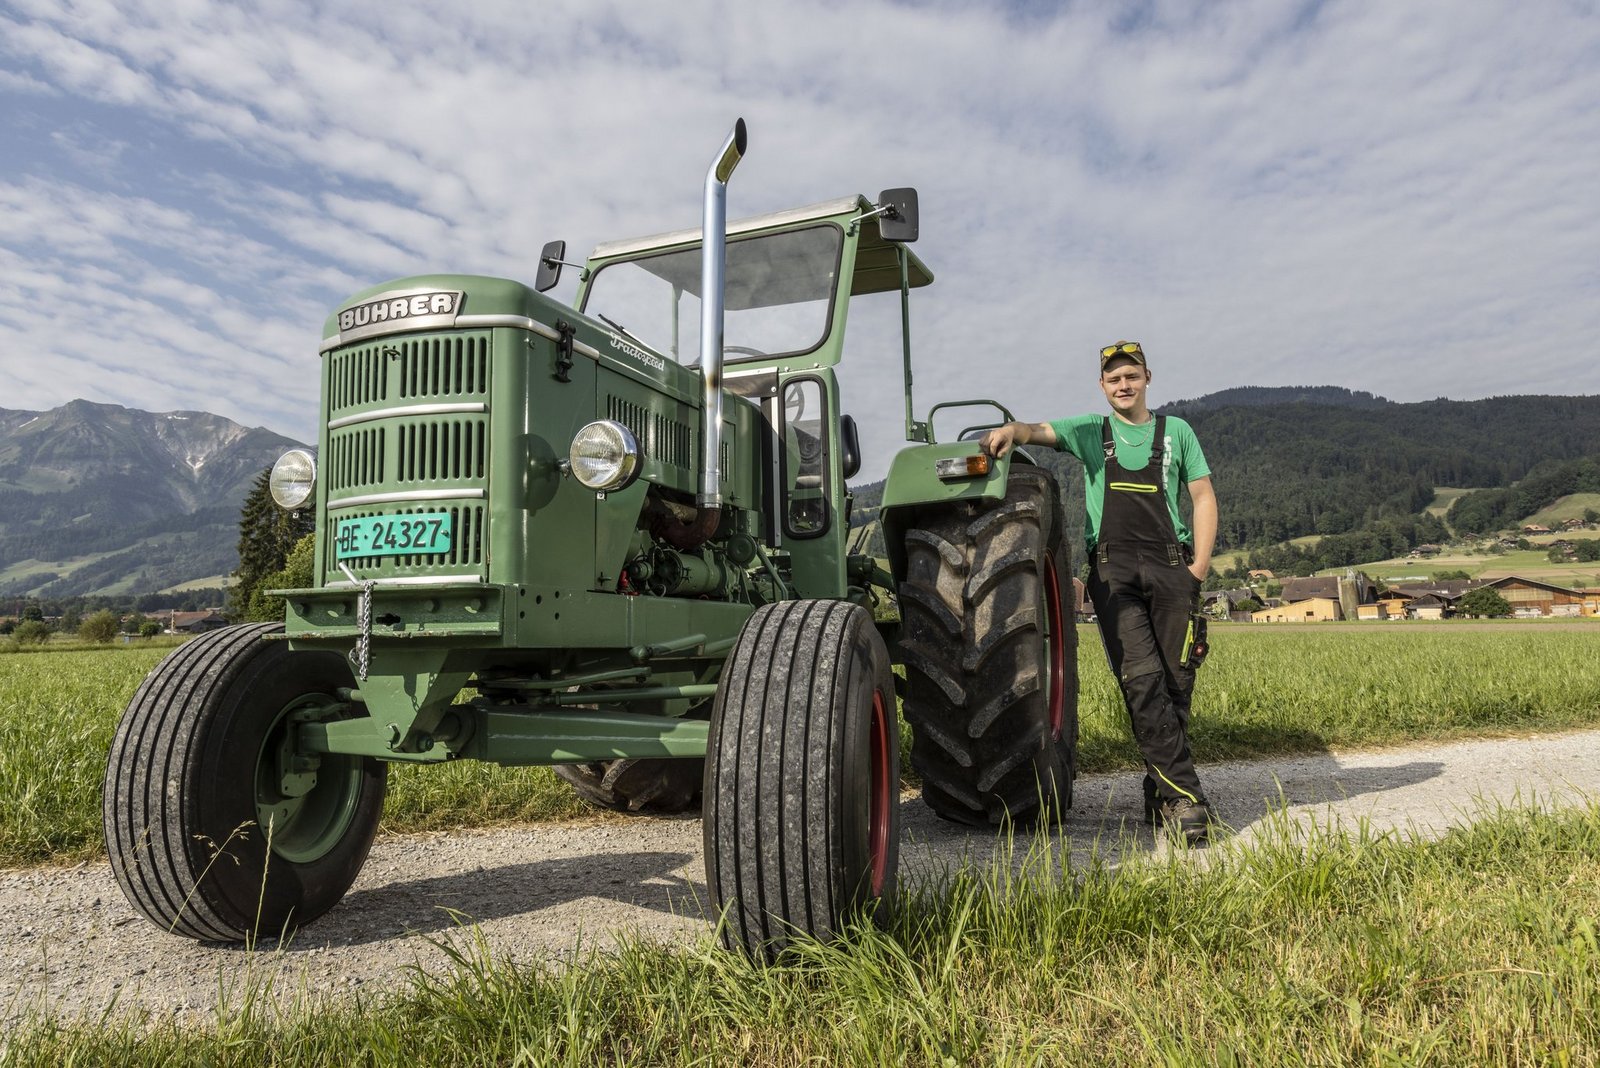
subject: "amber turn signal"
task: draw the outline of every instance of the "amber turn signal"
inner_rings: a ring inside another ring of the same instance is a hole
[[[941,459],[936,462],[936,474],[941,480],[950,481],[987,476],[991,469],[991,458],[985,453],[980,453],[974,455]]]

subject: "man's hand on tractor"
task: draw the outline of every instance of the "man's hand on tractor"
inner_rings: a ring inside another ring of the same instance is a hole
[[[1011,422],[986,432],[980,440],[980,445],[983,451],[996,458],[1004,457],[1014,445],[1040,444],[1053,446],[1056,442],[1055,430],[1047,423],[1030,424],[1019,422]]]

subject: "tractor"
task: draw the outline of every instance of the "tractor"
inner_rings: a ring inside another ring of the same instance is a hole
[[[912,414],[909,297],[934,277],[908,247],[920,228],[915,189],[890,190],[727,223],[726,186],[748,145],[740,119],[707,170],[701,228],[600,245],[583,265],[571,307],[547,296],[567,264],[562,241],[544,246],[534,283],[442,273],[388,281],[343,301],[323,327],[318,445],[280,457],[270,477],[276,503],[317,514],[313,584],[284,592],[284,621],[223,627],[177,648],[144,680],[121,719],[108,757],[102,808],[108,856],[126,898],[158,927],[205,942],[281,936],[339,903],[365,862],[384,806],[387,765],[475,760],[554,767],[592,803],[629,812],[702,808],[707,893],[727,945],[769,960],[797,937],[832,939],[856,916],[886,917],[897,881],[901,703],[925,800],[942,817],[979,826],[1048,821],[1070,804],[1077,730],[1075,628],[1062,603],[1069,567],[1057,482],[1024,452],[991,461],[966,432],[943,444]],[[852,479],[861,464],[858,428],[842,410],[836,374],[852,299],[899,293],[907,447],[893,458],[880,505],[886,560],[851,551]]]

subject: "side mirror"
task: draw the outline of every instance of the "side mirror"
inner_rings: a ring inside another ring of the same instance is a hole
[[[861,464],[861,451],[857,424],[851,415],[843,415],[840,420],[841,464],[843,478],[848,479],[853,477],[859,472]]]
[[[880,234],[886,242],[909,243],[917,240],[919,227],[918,196],[916,188],[906,187],[886,190],[880,193],[877,206],[886,209],[878,218]]]
[[[541,251],[534,289],[542,293],[552,289],[559,281],[566,248],[564,240],[557,240],[546,243]]]

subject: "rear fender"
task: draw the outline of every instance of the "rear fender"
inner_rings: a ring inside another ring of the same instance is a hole
[[[964,501],[1001,500],[1005,496],[1009,467],[1013,462],[1033,464],[1025,452],[1013,449],[1004,457],[994,461],[987,476],[953,481],[941,480],[935,472],[935,463],[941,459],[974,455],[980,450],[976,441],[960,441],[946,444],[918,445],[901,450],[894,459],[885,482],[880,518],[891,571],[897,584],[905,578],[906,560],[904,538],[906,531],[917,525],[918,513],[927,510],[954,506]]]

